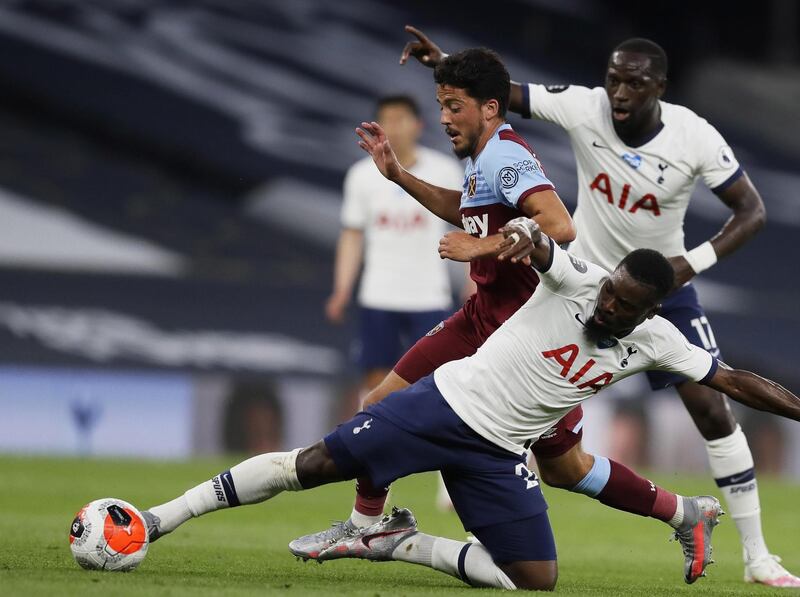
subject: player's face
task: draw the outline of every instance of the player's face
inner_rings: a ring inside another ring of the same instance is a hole
[[[640,54],[620,51],[612,53],[608,66],[605,82],[605,89],[610,102],[615,130],[623,134],[634,134],[649,124],[658,112],[658,101],[665,89],[665,82],[663,78],[651,74],[650,57]]]
[[[437,100],[441,109],[440,122],[445,128],[446,134],[450,137],[454,152],[458,158],[463,159],[474,154],[485,128],[484,117],[481,105],[476,99],[468,96],[465,90],[447,85],[437,85]]]
[[[386,133],[389,140],[395,151],[402,154],[414,148],[421,134],[422,128],[422,122],[407,105],[399,103],[395,104],[387,104],[381,107],[376,116],[378,122]]]
[[[598,336],[616,336],[627,333],[648,318],[654,316],[658,309],[658,304],[654,297],[654,289],[640,283],[631,277],[623,267],[618,267],[603,283],[599,292],[595,309],[587,325],[588,331]]]

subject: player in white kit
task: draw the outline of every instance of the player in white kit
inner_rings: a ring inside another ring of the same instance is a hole
[[[364,377],[364,390],[370,390],[380,382],[410,345],[450,314],[452,306],[450,281],[446,265],[436,254],[439,240],[448,230],[447,223],[435,216],[406,194],[404,190],[388,181],[376,171],[371,159],[365,158],[352,165],[345,177],[341,219],[342,227],[336,253],[333,291],[326,304],[326,316],[334,323],[341,322],[352,297],[355,284],[363,264],[357,299],[359,309],[358,364]],[[417,104],[409,95],[391,95],[377,101],[376,117],[390,138],[403,165],[418,177],[446,188],[461,186],[463,175],[462,166],[453,157],[417,144],[423,125]]]
[[[306,449],[255,456],[186,491],[182,496],[143,512],[152,541],[193,518],[220,509],[263,502],[286,490],[298,491],[367,474],[377,486],[416,472],[441,469],[460,517],[481,543],[468,543],[422,534],[408,511],[395,512],[382,521],[335,542],[319,555],[319,561],[344,557],[404,561],[435,568],[476,586],[551,590],[558,576],[555,546],[537,476],[525,467],[527,447],[574,407],[614,382],[640,371],[653,369],[673,372],[723,391],[748,406],[800,420],[800,399],[785,388],[749,372],[731,369],[686,339],[672,324],[657,315],[660,300],[673,288],[674,272],[666,258],[654,250],[639,249],[626,256],[613,273],[569,255],[542,233],[534,220],[523,216],[509,222],[502,234],[526,235],[533,242],[532,263],[540,272],[541,288],[484,342],[474,355],[441,365],[434,373],[372,405]],[[686,582],[697,580],[710,560],[710,537],[720,512],[719,502],[712,497],[684,498],[674,495],[672,524],[687,551]]]
[[[632,249],[648,247],[667,255],[676,271],[676,291],[663,301],[662,314],[694,343],[719,358],[714,334],[689,280],[743,245],[765,224],[765,209],[760,196],[717,129],[689,109],[660,99],[666,89],[667,57],[656,43],[638,38],[621,43],[610,55],[604,87],[526,85],[512,82],[510,110],[559,125],[568,132],[577,162],[579,184],[578,203],[574,218],[578,232],[569,252],[610,269]],[[674,385],[706,442],[712,474],[725,497],[742,542],[746,581],[781,587],[800,587],[800,579],[788,572],[768,550],[762,533],[758,492],[750,448],[723,395],[713,389],[667,374],[652,372],[647,375],[654,390]],[[599,487],[617,496],[638,494],[625,488],[625,479],[615,480],[614,467],[583,452],[576,434],[557,424],[547,441],[575,445],[554,459],[534,450],[545,483],[589,494],[583,481],[599,474]],[[714,238],[687,252],[684,246],[683,220],[695,183],[699,177],[733,211],[732,216]],[[443,55],[440,49],[423,34],[412,27],[405,28],[418,39],[406,45],[400,63],[412,55],[429,67],[437,65]]]

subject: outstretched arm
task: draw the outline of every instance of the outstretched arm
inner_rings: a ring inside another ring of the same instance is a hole
[[[689,257],[679,256],[670,259],[676,274],[675,279],[676,287],[679,287],[718,260],[736,251],[760,231],[766,221],[766,212],[762,198],[746,174],[742,174],[738,180],[717,196],[734,212],[719,232],[706,243],[689,252]]]
[[[356,132],[360,139],[357,144],[372,157],[374,162],[383,176],[400,186],[428,210],[444,220],[458,227],[462,225],[459,209],[460,205],[461,191],[447,189],[430,184],[414,176],[401,166],[383,130],[377,122],[363,122]]]
[[[742,370],[735,370],[720,362],[716,374],[705,384],[727,395],[734,400],[755,409],[772,413],[796,420],[800,420],[800,398],[778,384],[748,371]]]
[[[401,54],[400,60],[400,64],[404,66],[410,57],[414,57],[422,64],[431,68],[435,68],[443,58],[447,56],[438,45],[433,42],[420,30],[410,25],[405,25],[405,31],[413,35],[416,39],[406,43]],[[511,81],[510,92],[509,111],[522,114],[525,110],[522,88],[521,84]]]

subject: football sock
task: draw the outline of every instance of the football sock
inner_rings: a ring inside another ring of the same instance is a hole
[[[350,520],[356,527],[365,527],[379,521],[382,515],[389,491],[389,487],[384,487],[376,488],[368,477],[362,477],[357,479],[356,484],[356,498],[353,510],[351,514]]]
[[[705,442],[712,474],[723,495],[728,511],[736,526],[744,549],[744,557],[747,562],[770,555],[761,529],[760,504],[757,483],[755,476],[753,460],[746,438],[738,424],[733,433],[726,437]]]
[[[667,521],[669,525],[676,529],[683,523],[685,510],[684,503],[685,498],[677,499],[677,506],[674,515]]]
[[[192,517],[196,517],[218,509],[262,502],[286,490],[302,490],[294,467],[300,449],[290,452],[277,452],[264,454],[253,457],[186,491],[184,495],[164,504],[150,509],[151,513],[160,518],[159,529],[163,533],[169,533]]]
[[[570,490],[573,492],[582,493],[616,509],[669,522],[675,514],[678,507],[678,496],[654,484],[650,481],[638,475],[626,466],[602,456],[594,456],[594,464],[585,477]]]
[[[436,537],[422,533],[416,533],[398,545],[391,556],[395,560],[423,565],[453,576],[472,586],[479,587],[492,587],[513,590],[517,587],[494,562],[485,547],[478,543],[467,543],[440,537]]]

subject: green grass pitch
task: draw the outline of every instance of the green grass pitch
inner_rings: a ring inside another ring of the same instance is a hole
[[[237,458],[179,463],[1,457],[3,488],[0,500],[0,595],[217,595],[361,595],[368,597],[392,595],[484,595],[439,572],[408,564],[338,561],[322,564],[296,562],[285,546],[295,536],[320,529],[349,513],[352,501],[352,483],[344,483],[300,493],[285,493],[264,504],[215,513],[189,523],[152,546],[144,563],[133,573],[86,572],[75,564],[68,549],[68,530],[75,512],[86,502],[99,497],[119,497],[144,508],[166,500],[235,463]],[[571,595],[767,595],[788,593],[743,583],[740,548],[732,520],[726,516],[714,536],[716,565],[709,567],[710,576],[689,587],[682,582],[682,559],[679,544],[667,542],[669,529],[662,523],[613,511],[585,497],[545,488],[559,552],[560,575],[557,593]],[[794,572],[800,571],[800,486],[762,479],[760,485],[766,535],[772,551],[783,556],[785,565]],[[424,531],[454,538],[466,536],[455,514],[439,513],[433,506],[436,478],[430,473],[399,481],[392,490],[391,503],[412,507]],[[661,475],[653,480],[683,494],[717,493],[711,479]]]

